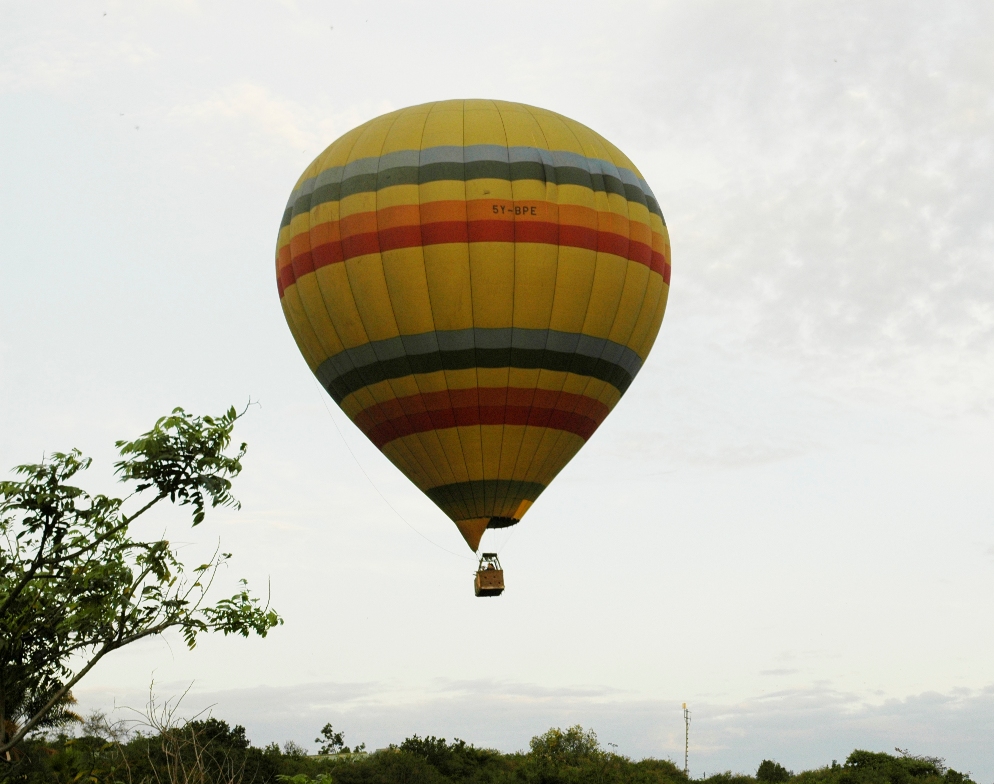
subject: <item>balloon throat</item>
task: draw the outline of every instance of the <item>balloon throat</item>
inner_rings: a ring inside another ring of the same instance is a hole
[[[520,521],[516,518],[495,516],[490,518],[487,528],[489,529],[506,528],[515,525]]]

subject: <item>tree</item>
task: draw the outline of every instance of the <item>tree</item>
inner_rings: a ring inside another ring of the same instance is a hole
[[[564,730],[555,727],[541,735],[533,737],[530,742],[531,753],[536,759],[563,765],[575,766],[587,761],[604,758],[605,754],[600,747],[596,733],[592,730],[585,730],[579,724]]]
[[[332,724],[328,723],[320,730],[320,737],[316,738],[314,742],[321,745],[318,752],[319,755],[330,755],[342,753],[359,753],[365,751],[365,742],[358,744],[353,750],[344,744],[344,736],[343,732],[334,730]]]
[[[73,709],[77,702],[71,692],[67,692],[52,707],[38,723],[35,729],[42,730],[51,730],[60,729],[74,723],[83,723],[83,719]],[[15,704],[7,709],[7,715],[15,717],[31,714],[32,710],[38,708],[38,703],[36,699],[34,704]],[[15,719],[6,718],[4,727],[7,737],[13,737],[21,728]],[[4,756],[7,762],[20,757],[16,749],[13,754],[9,750]]]
[[[177,628],[191,650],[202,632],[264,636],[283,619],[251,594],[244,579],[235,595],[210,604],[206,597],[217,571],[231,556],[217,550],[209,561],[188,571],[168,541],[132,538],[132,524],[163,502],[189,507],[194,527],[204,520],[206,507],[241,507],[231,493],[231,480],[241,472],[246,445],[228,454],[233,426],[243,414],[232,408],[219,417],[193,416],[178,407],[136,440],[115,442],[121,458],[115,465],[116,474],[131,490],[124,498],[90,494],[70,482],[92,463],[77,450],[52,454],[39,463],[17,466],[18,481],[0,482],[0,760],[10,760],[10,751],[64,702],[71,689],[107,654],[144,638]]]
[[[320,755],[327,755],[341,753],[345,747],[344,744],[344,736],[343,732],[334,730],[332,724],[327,723],[320,732],[320,737],[316,738],[314,742],[321,744],[318,753]]]
[[[782,784],[788,781],[793,777],[793,773],[777,762],[770,760],[763,760],[759,766],[755,778],[759,781],[768,784]]]
[[[399,747],[400,751],[422,759],[451,781],[474,781],[481,780],[494,781],[493,776],[480,776],[480,772],[486,768],[494,766],[500,755],[492,750],[477,748],[456,737],[450,745],[445,738],[430,736],[422,738],[415,734],[402,742]]]

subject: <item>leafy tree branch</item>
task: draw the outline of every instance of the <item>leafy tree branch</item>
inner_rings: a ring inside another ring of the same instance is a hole
[[[203,522],[208,507],[241,508],[231,492],[232,481],[241,471],[246,445],[230,451],[232,431],[241,414],[232,408],[220,416],[194,416],[178,408],[134,441],[116,441],[121,459],[115,463],[116,474],[131,490],[124,498],[90,494],[72,482],[92,465],[78,450],[52,454],[38,463],[15,467],[16,480],[0,482],[0,761],[68,698],[72,688],[107,654],[144,638],[176,628],[192,650],[201,632],[264,636],[283,619],[251,593],[244,579],[233,596],[211,603],[207,596],[218,570],[228,562],[230,554],[216,551],[210,561],[188,570],[168,541],[133,539],[130,526],[162,502],[189,507],[192,526]],[[76,669],[70,664],[79,655],[84,663]]]

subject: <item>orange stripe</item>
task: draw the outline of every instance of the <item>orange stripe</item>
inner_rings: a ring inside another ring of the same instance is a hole
[[[670,265],[665,256],[666,244],[664,236],[653,231],[645,224],[608,212],[575,205],[556,205],[543,201],[475,200],[468,201],[450,200],[417,205],[403,205],[361,213],[318,224],[292,238],[289,243],[292,272],[287,272],[284,246],[279,249],[278,286],[280,294],[298,278],[320,267],[360,256],[389,250],[448,243],[485,242],[526,242],[582,248],[612,254],[647,265],[669,283]],[[559,220],[547,220],[555,215]]]

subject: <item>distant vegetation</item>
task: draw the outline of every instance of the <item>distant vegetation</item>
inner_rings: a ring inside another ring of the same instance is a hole
[[[252,746],[242,725],[233,727],[215,717],[173,724],[167,711],[143,725],[144,732],[109,723],[101,713],[92,715],[73,738],[64,734],[33,737],[19,748],[19,757],[0,774],[3,784],[512,784],[687,784],[682,769],[669,760],[645,759],[636,761],[602,749],[594,732],[577,726],[564,730],[555,728],[531,739],[529,751],[507,754],[474,746],[461,740],[413,736],[398,744],[372,753],[349,751],[342,734],[326,724],[317,740],[329,754],[309,756],[299,744]],[[696,780],[714,784],[968,784],[970,777],[947,768],[942,759],[918,756],[897,749],[895,755],[856,750],[844,762],[796,774],[772,760],[764,760],[754,775],[723,773]]]

